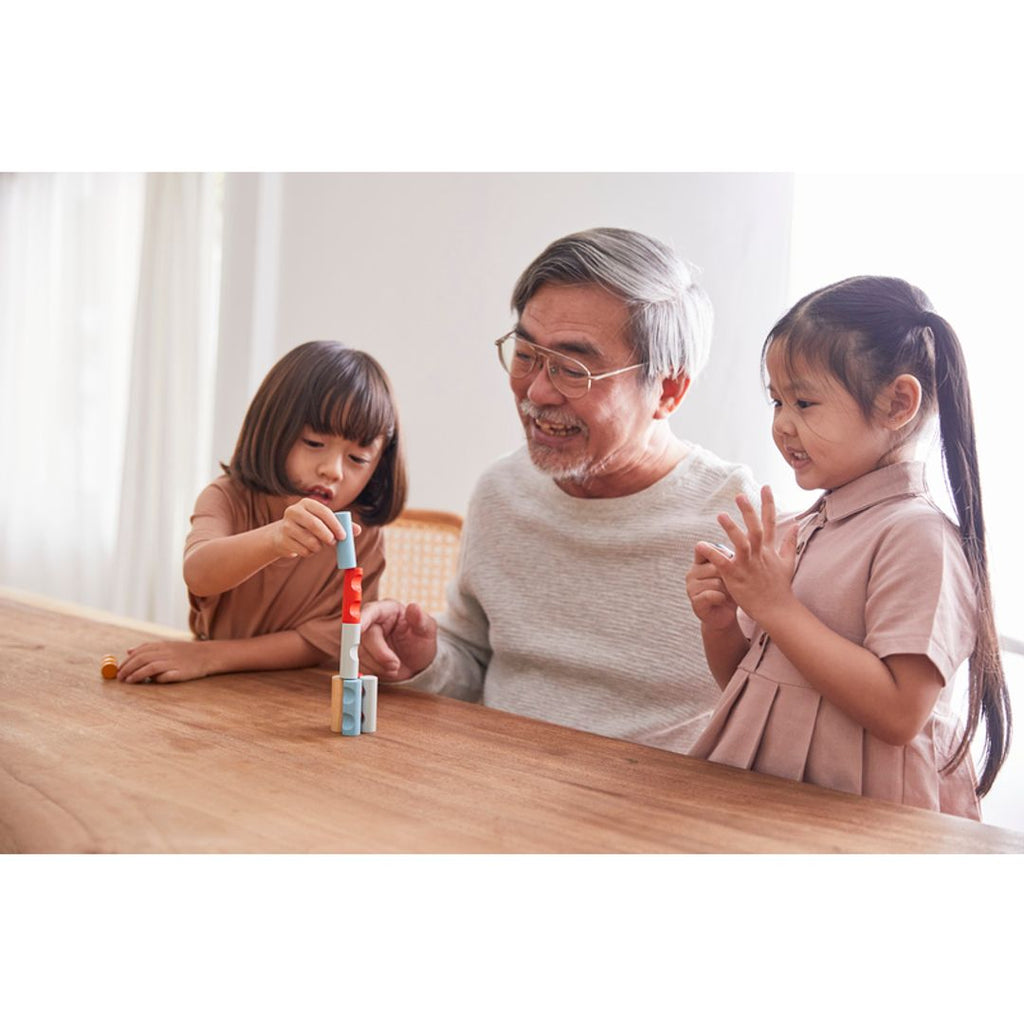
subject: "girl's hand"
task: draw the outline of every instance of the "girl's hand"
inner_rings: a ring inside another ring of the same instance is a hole
[[[731,558],[713,545],[702,543],[697,545],[697,554],[711,562],[720,576],[729,595],[741,608],[764,628],[771,632],[768,622],[783,611],[793,598],[791,582],[795,565],[797,529],[795,523],[778,545],[776,538],[776,512],[774,500],[770,487],[764,486],[761,492],[762,504],[760,518],[749,500],[743,495],[737,496],[736,503],[742,515],[746,531],[734,522],[728,514],[722,513],[718,518],[732,545],[734,553]]]
[[[206,642],[186,640],[160,640],[142,644],[128,650],[126,659],[119,666],[117,678],[122,682],[141,683],[148,681],[160,683],[173,683],[203,677],[211,673],[213,667],[209,660]]]
[[[271,525],[271,534],[274,548],[279,557],[310,557],[326,546],[333,546],[345,537],[345,532],[332,511],[320,501],[312,498],[303,498],[286,508],[283,517]],[[353,523],[353,535],[359,535],[360,527]]]
[[[686,577],[687,594],[694,612],[705,628],[715,630],[723,630],[731,628],[736,622],[737,604],[732,598],[718,569],[704,553],[702,545],[698,545],[695,551],[695,559]]]

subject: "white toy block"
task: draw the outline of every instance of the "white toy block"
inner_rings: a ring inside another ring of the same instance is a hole
[[[378,677],[374,675],[365,675],[361,677],[362,687],[362,721],[361,726],[362,732],[371,733],[376,731],[377,705]]]
[[[343,679],[355,679],[359,677],[359,648],[361,627],[359,623],[343,623],[341,631],[341,652],[339,673]]]

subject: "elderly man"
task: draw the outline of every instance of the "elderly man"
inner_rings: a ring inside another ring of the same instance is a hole
[[[473,492],[463,532],[457,581],[449,588],[448,608],[436,622],[416,605],[384,600],[363,607],[362,667],[380,678],[589,731],[685,753],[720,695],[705,662],[699,628],[686,596],[685,579],[696,541],[719,535],[715,514],[733,507],[736,494],[756,495],[751,473],[673,435],[668,421],[707,358],[712,320],[711,304],[685,264],[660,242],[629,230],[595,229],[556,240],[523,272],[513,292],[516,327],[496,343],[526,434],[526,446],[489,467]]]

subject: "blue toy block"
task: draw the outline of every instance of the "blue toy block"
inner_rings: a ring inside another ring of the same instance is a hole
[[[343,679],[341,734],[348,736],[358,736],[361,731],[362,703],[362,683],[360,679]]]
[[[337,543],[336,550],[338,568],[343,570],[357,567],[351,512],[345,511],[333,513],[346,533],[345,539]]]

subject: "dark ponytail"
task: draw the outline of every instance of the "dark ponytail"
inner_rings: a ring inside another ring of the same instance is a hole
[[[943,458],[947,481],[957,514],[962,545],[973,575],[978,605],[978,632],[976,645],[969,662],[969,701],[966,730],[947,767],[952,769],[966,757],[980,720],[984,719],[986,737],[977,791],[980,796],[989,791],[1008,753],[1012,727],[1012,716],[993,613],[972,405],[964,358],[958,338],[949,323],[929,310],[923,320],[934,336],[936,393]]]
[[[840,381],[858,403],[866,419],[874,414],[877,395],[902,373],[914,374],[922,387],[921,416],[904,441],[909,440],[931,413],[937,411],[946,477],[957,514],[962,545],[973,578],[977,609],[977,640],[969,662],[969,702],[966,729],[944,770],[951,770],[963,761],[983,718],[986,737],[977,793],[987,794],[1007,756],[1011,734],[1011,709],[994,620],[986,549],[974,420],[965,362],[959,340],[947,321],[935,314],[925,293],[899,278],[864,276],[844,280],[810,293],[781,318],[769,334],[762,350],[762,373],[769,348],[778,345],[789,368],[802,361],[820,367]]]

